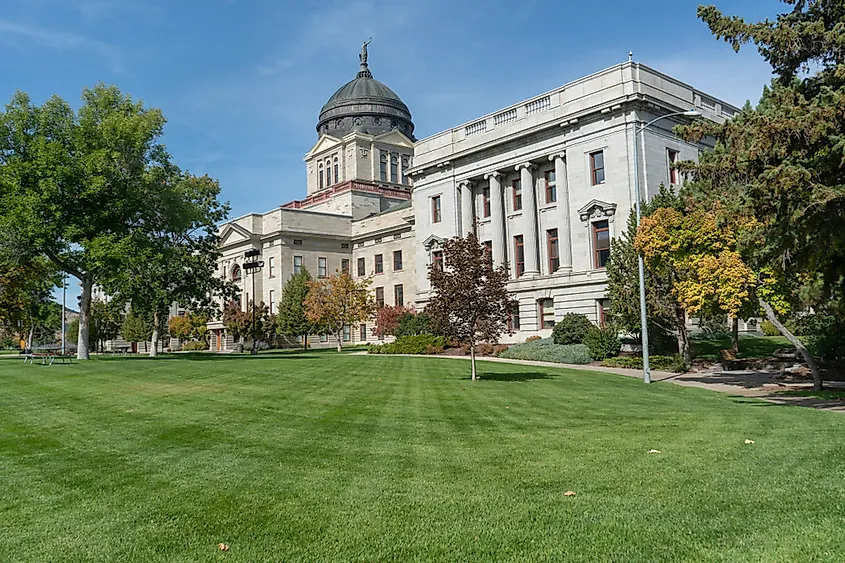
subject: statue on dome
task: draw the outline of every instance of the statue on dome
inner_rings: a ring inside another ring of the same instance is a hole
[[[359,55],[359,59],[362,65],[366,65],[368,58],[368,53],[367,46],[371,43],[372,39],[371,37],[368,41],[364,41],[361,49],[361,53]]]

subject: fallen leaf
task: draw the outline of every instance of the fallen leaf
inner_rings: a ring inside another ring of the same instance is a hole
[[[507,406],[506,405],[506,409],[509,409],[511,407]]]
[[[219,549],[223,551],[227,551],[229,550],[229,546],[228,545],[224,543],[220,543],[218,546]]]
[[[653,454],[660,454],[661,452],[660,450],[652,449],[648,451],[648,453]]]
[[[754,444],[757,442],[753,441],[755,440],[745,439],[744,443],[747,444]]]
[[[567,491],[563,493],[564,496],[571,497],[576,495],[577,494],[573,491]]]

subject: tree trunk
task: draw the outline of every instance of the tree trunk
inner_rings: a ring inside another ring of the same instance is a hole
[[[337,351],[340,352],[342,351],[342,328],[341,331],[335,333],[336,338],[337,342]]]
[[[686,318],[684,312],[681,311],[676,314],[676,335],[679,353],[682,357],[686,365],[691,365],[692,361],[691,352],[686,324]]]
[[[157,357],[158,346],[159,336],[159,312],[155,311],[153,315],[153,326],[151,338],[151,346],[149,354],[149,357]]]
[[[736,354],[739,352],[738,321],[736,317],[732,319],[731,344],[731,349],[734,354]]]
[[[89,329],[91,317],[91,313],[90,309],[93,281],[89,275],[83,275],[81,279],[82,290],[80,303],[77,357],[78,360],[89,360]]]
[[[308,334],[304,334],[306,335],[303,335],[303,351],[307,351],[308,345]]]
[[[477,379],[476,363],[475,352],[475,346],[473,342],[470,346],[471,364],[471,369],[472,381],[476,381]]]
[[[28,350],[32,351],[32,348],[34,336],[34,328],[35,330],[34,324],[31,324],[27,335],[26,348]]]
[[[818,367],[812,355],[799,339],[786,328],[777,318],[774,311],[771,306],[761,298],[757,299],[764,310],[768,319],[780,332],[786,338],[798,349],[812,373],[814,391],[821,391],[823,387],[823,381]]]

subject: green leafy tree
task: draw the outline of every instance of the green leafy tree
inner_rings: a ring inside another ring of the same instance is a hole
[[[153,330],[153,326],[151,320],[131,309],[125,316],[120,330],[120,334],[125,341],[139,343],[141,342],[145,343],[150,340]]]
[[[416,312],[411,309],[402,313],[397,320],[397,325],[393,333],[395,337],[400,338],[404,336],[411,336],[427,334],[433,334],[428,318],[424,311],[420,312]]]
[[[424,311],[437,332],[468,346],[470,351],[472,380],[477,381],[475,350],[477,342],[497,343],[501,334],[508,331],[508,320],[516,302],[507,293],[508,272],[505,264],[494,267],[487,257],[486,250],[473,232],[464,237],[453,237],[443,245],[445,268],[430,266],[428,274],[432,289],[432,296]]]
[[[354,280],[348,273],[344,272],[325,279],[313,280],[309,282],[309,291],[305,302],[306,316],[310,322],[336,337],[337,347],[338,352],[342,351],[342,336],[344,326],[358,324],[371,318],[376,311],[376,305],[369,292],[370,279]]]
[[[123,241],[143,221],[150,204],[147,190],[150,170],[168,165],[169,157],[159,141],[165,120],[159,110],[146,108],[114,87],[100,85],[83,91],[81,107],[76,112],[62,99],[54,96],[40,106],[34,105],[27,94],[18,92],[0,115],[0,231],[10,231],[35,254],[46,256],[61,270],[78,278],[81,283],[80,325],[77,354],[79,359],[88,359],[92,286],[110,276],[125,247]]]
[[[309,283],[313,280],[307,269],[303,267],[299,273],[293,275],[287,282],[284,287],[281,302],[279,306],[276,323],[276,330],[279,335],[298,337],[302,337],[303,349],[308,349],[308,335],[316,333],[319,329],[307,318],[305,305],[310,289]]]
[[[54,335],[48,336],[51,342],[55,337],[55,321],[60,321],[60,316],[56,315],[54,309],[59,306],[50,300],[52,289],[60,282],[55,268],[46,260],[39,257],[22,259],[10,256],[6,257],[0,256],[0,323],[16,328],[20,337],[26,339],[26,348],[31,348],[36,335],[43,337],[49,334],[52,325]]]
[[[100,300],[93,300],[91,306],[91,324],[89,337],[92,342],[99,345],[99,349],[102,350],[104,342],[108,340],[114,340],[119,335],[123,320],[122,308],[113,302],[107,302]]]

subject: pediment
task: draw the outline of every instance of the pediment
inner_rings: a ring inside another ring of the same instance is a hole
[[[342,139],[330,135],[322,134],[312,149],[306,154],[305,159],[307,160],[316,155],[342,144]]]
[[[396,146],[402,146],[413,150],[414,142],[397,130],[393,130],[379,135],[374,138],[375,141]]]
[[[597,199],[593,199],[579,210],[578,211],[581,222],[587,222],[593,219],[607,218],[612,221],[618,204],[605,202]]]
[[[423,241],[423,246],[428,250],[435,248],[441,248],[445,240],[445,239],[432,234]]]
[[[221,230],[219,234],[219,246],[225,246],[251,240],[252,234],[245,228],[235,223],[227,223]]]

